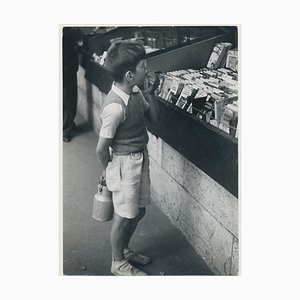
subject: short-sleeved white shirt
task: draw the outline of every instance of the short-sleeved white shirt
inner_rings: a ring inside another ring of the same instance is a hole
[[[125,121],[125,115],[122,108],[122,105],[118,103],[109,103],[104,109],[101,115],[102,122],[102,126],[100,132],[100,136],[106,138],[113,138],[115,135],[117,129],[120,124]],[[111,90],[120,97],[127,107],[130,96],[126,93],[120,89],[113,82]],[[146,112],[149,107],[149,103],[145,99],[140,89],[136,85],[131,92],[139,92],[143,100],[144,111]]]

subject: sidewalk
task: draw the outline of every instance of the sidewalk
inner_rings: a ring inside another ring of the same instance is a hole
[[[93,197],[97,189],[97,181],[101,173],[95,154],[96,145],[98,137],[79,117],[76,122],[81,129],[70,143],[63,143],[63,274],[68,275],[110,275],[111,257],[111,251],[109,238],[111,222],[105,223],[94,220],[92,216]],[[214,275],[195,252],[180,232],[158,208],[153,203],[148,207],[146,215],[139,225],[130,245],[133,249],[152,258],[152,264],[139,267],[150,275]]]

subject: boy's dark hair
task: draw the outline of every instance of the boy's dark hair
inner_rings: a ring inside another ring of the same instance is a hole
[[[117,82],[123,81],[125,73],[128,71],[136,72],[136,67],[139,62],[145,58],[145,50],[143,45],[141,42],[133,41],[117,41],[112,44],[108,50],[105,62],[105,68],[113,79]]]

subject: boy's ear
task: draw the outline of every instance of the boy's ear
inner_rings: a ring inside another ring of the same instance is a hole
[[[130,82],[132,81],[134,77],[132,72],[131,71],[127,71],[125,74],[125,78]]]

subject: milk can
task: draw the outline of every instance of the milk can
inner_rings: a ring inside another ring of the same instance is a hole
[[[108,190],[107,186],[106,185],[104,177],[102,176],[98,185],[98,190],[94,197],[94,201],[93,208],[92,217],[97,220],[100,221],[105,222],[110,221],[113,217],[114,210],[113,206],[112,197],[112,192]]]

